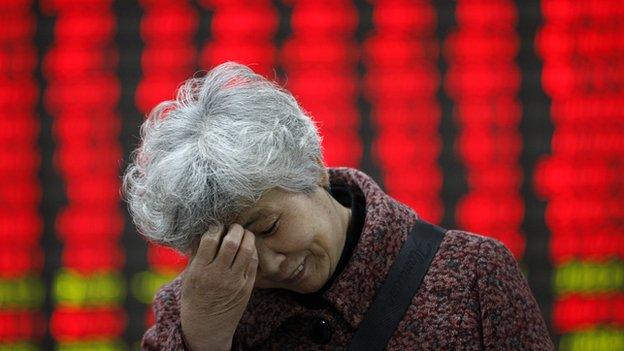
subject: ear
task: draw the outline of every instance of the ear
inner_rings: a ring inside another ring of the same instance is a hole
[[[318,185],[322,186],[322,187],[327,189],[329,186],[330,182],[329,177],[329,173],[323,162],[319,157],[315,157],[315,161],[323,168],[323,172],[320,180],[319,181]]]

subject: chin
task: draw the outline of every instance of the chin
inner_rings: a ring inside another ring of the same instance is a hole
[[[306,286],[302,287],[298,287],[292,290],[294,291],[301,294],[307,294],[315,292],[319,290],[321,288],[313,288]]]
[[[296,286],[278,284],[264,283],[255,284],[254,288],[259,290],[270,289],[283,289],[303,294],[312,293],[319,290],[323,285],[317,286],[308,282],[305,282]]]
[[[292,288],[292,290],[302,294],[306,294],[313,293],[319,290],[323,287],[324,283],[319,284],[316,282],[309,280],[298,286]]]

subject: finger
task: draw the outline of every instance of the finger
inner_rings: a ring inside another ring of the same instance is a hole
[[[258,259],[257,250],[255,250],[254,253],[248,263],[244,278],[247,282],[248,284],[247,288],[252,289],[254,285],[257,273],[259,261]]]
[[[244,274],[249,262],[253,255],[255,250],[255,241],[254,234],[246,229],[240,246],[238,250],[234,261],[232,265],[232,270],[236,273],[241,275]]]
[[[227,234],[223,238],[220,248],[218,250],[214,263],[226,269],[230,269],[235,258],[237,252],[241,243],[244,233],[244,229],[241,225],[237,223],[233,223],[229,228]]]
[[[201,238],[197,249],[193,257],[192,261],[199,261],[195,264],[207,265],[213,262],[218,251],[219,243],[221,236],[224,235],[224,225],[220,223],[217,225],[211,225],[207,231],[203,234]]]

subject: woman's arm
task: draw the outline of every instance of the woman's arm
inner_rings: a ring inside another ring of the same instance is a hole
[[[173,281],[162,286],[155,295],[152,306],[153,311],[155,318],[155,324],[148,329],[143,336],[141,344],[141,350],[145,351],[168,350],[191,350],[186,347],[181,327],[179,309],[179,301],[175,293],[176,288],[180,290],[180,276]]]
[[[192,347],[194,351],[239,349],[240,345],[236,341],[234,335],[251,296],[258,266],[258,256],[254,241],[254,234],[235,222],[227,228],[222,225],[211,226],[201,237],[199,244],[193,250],[189,264],[181,274],[170,283],[161,287],[154,298],[153,308],[156,324],[146,332],[142,341],[142,350],[188,350]]]
[[[492,239],[486,239],[480,246],[479,255],[476,266],[478,279],[477,283],[481,312],[481,320],[483,340],[483,345],[486,350],[554,350],[554,346],[550,337],[538,305],[529,287],[526,279],[520,270],[515,259],[509,250],[499,241]]]
[[[179,308],[179,292],[176,295],[176,289],[180,290],[181,280],[180,276],[170,283],[164,285],[159,289],[154,298],[152,306],[153,312],[155,316],[155,324],[150,327],[144,334],[141,343],[141,350],[144,351],[178,350],[193,351],[186,340],[181,327]],[[225,345],[221,348],[214,348],[214,350],[226,350],[243,351],[243,347],[234,338],[231,345]]]

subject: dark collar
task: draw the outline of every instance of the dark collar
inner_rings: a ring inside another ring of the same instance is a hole
[[[375,181],[363,172],[352,168],[342,167],[329,169],[331,184],[345,184],[355,192],[361,192],[366,202],[366,216],[361,236],[346,266],[323,296],[342,316],[353,328],[357,328],[388,272],[409,232],[409,230],[418,217],[413,210],[384,193]],[[296,302],[289,291],[278,289],[255,289],[252,294],[247,308],[242,317],[235,336],[245,345],[252,346],[264,341],[279,325],[292,316],[305,313],[307,309]]]

